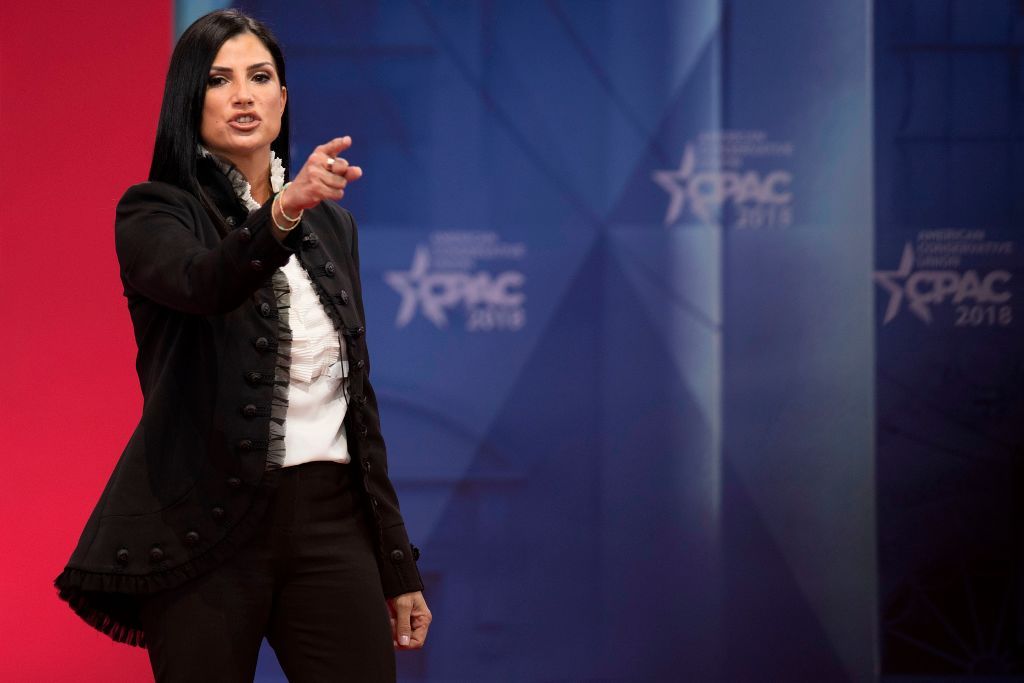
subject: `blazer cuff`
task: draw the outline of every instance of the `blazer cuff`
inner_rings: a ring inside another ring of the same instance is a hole
[[[377,561],[385,597],[390,598],[403,594],[423,590],[423,583],[416,563],[420,551],[409,543],[404,524],[383,530],[383,543]]]
[[[243,249],[239,255],[244,259],[249,256],[264,260],[264,269],[269,271],[285,265],[290,257],[297,251],[300,235],[304,230],[301,223],[286,235],[283,240],[278,240],[274,233],[276,229],[273,223],[272,212],[272,201],[267,201],[261,208],[250,214],[242,224],[232,232],[238,233],[241,240],[249,242],[249,249]],[[248,239],[242,236],[248,233]]]

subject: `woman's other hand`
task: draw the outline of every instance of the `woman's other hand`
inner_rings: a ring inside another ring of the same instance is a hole
[[[337,156],[352,145],[350,136],[343,136],[316,147],[279,201],[282,211],[289,216],[297,216],[301,210],[312,208],[325,199],[340,200],[348,183],[355,181],[363,175],[360,167],[349,165],[347,160]]]
[[[424,646],[432,615],[421,592],[416,592],[403,594],[387,600],[390,613],[394,644],[397,649],[418,649]]]

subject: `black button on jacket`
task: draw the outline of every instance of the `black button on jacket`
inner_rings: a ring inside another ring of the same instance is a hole
[[[54,580],[60,596],[87,622],[117,641],[145,647],[136,597],[169,588],[215,568],[257,531],[280,473],[283,411],[274,408],[286,379],[278,359],[288,351],[285,302],[274,283],[280,269],[294,253],[305,268],[338,331],[365,326],[355,223],[349,212],[328,201],[306,211],[300,225],[281,243],[273,236],[269,202],[250,215],[237,199],[227,178],[208,161],[200,159],[200,182],[224,216],[236,217],[223,236],[196,198],[179,188],[155,181],[129,187],[118,205],[114,240],[138,349],[137,370],[144,399],[142,415],[92,513],[63,572]],[[388,471],[364,334],[342,336],[351,361],[350,392],[366,399],[352,405],[345,419],[353,467],[359,467],[365,504],[378,536],[377,561],[386,597],[423,589]]]

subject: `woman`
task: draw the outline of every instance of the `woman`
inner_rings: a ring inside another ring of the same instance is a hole
[[[218,11],[200,18],[181,36],[170,62],[149,181],[129,188],[118,205],[114,239],[138,348],[137,368],[144,398],[143,414],[57,584],[59,594],[83,619],[115,640],[148,648],[157,681],[252,681],[261,640],[266,635],[290,681],[394,680],[394,649],[422,648],[431,617],[421,592],[422,584],[387,469],[374,392],[370,386],[355,222],[336,202],[363,172],[338,155],[352,144],[347,136],[316,147],[292,182],[284,183],[289,139],[285,63],[277,42],[262,24],[236,11]]]

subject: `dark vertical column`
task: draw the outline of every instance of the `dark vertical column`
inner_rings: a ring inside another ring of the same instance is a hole
[[[1024,671],[1021,644],[1022,491],[1021,456],[1024,450],[1024,337],[1019,300],[1024,292],[1021,226],[1024,215],[1019,189],[1024,173],[1021,163],[1020,72],[1023,43],[1019,2],[875,2],[876,281],[878,442],[877,478],[882,674],[894,676],[1020,676]]]

